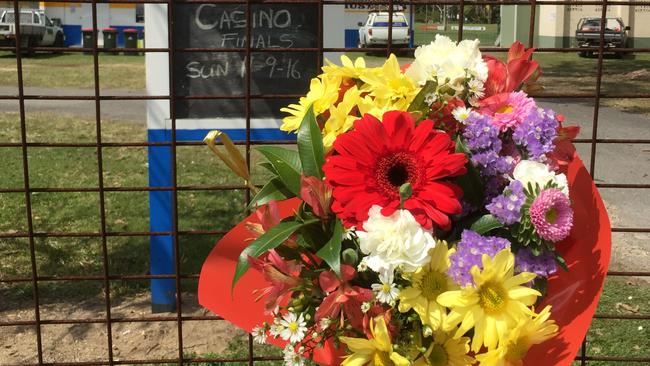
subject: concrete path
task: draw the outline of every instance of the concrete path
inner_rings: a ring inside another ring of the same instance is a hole
[[[70,115],[77,117],[95,119],[95,100],[25,100],[25,113],[42,112]],[[139,122],[138,123],[146,123],[146,100],[121,100],[119,101],[100,101],[101,119]],[[25,87],[24,95],[89,96],[94,96],[94,90],[89,89],[59,88]],[[19,106],[17,100],[0,100],[0,111],[18,111]],[[103,90],[100,95],[126,95],[130,96],[145,95],[145,91],[140,92],[120,90]],[[16,87],[0,86],[0,95],[17,95],[18,91]]]

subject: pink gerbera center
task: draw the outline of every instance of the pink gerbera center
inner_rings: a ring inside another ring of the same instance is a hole
[[[388,154],[379,159],[376,167],[376,171],[375,175],[378,186],[386,195],[392,198],[399,197],[399,189],[403,184],[408,183],[414,184],[420,180],[420,172],[415,157],[408,153],[404,152],[397,152]]]
[[[541,238],[554,242],[562,240],[569,235],[573,222],[573,213],[569,199],[563,192],[554,188],[541,191],[537,198],[533,202],[529,211],[531,221],[534,226],[536,231]]]

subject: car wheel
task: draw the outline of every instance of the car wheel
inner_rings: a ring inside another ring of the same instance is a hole
[[[587,57],[587,52],[585,51],[582,51],[578,52],[579,57],[583,57],[583,58]]]
[[[64,37],[62,33],[57,33],[53,46],[56,47],[60,47],[60,48],[65,46],[64,43]]]
[[[55,40],[52,47],[61,48],[65,47],[64,41],[64,37],[62,33],[57,33]],[[62,53],[62,51],[54,51],[54,53]]]
[[[364,48],[366,47],[364,43],[363,43],[360,38],[357,43],[357,48]]]

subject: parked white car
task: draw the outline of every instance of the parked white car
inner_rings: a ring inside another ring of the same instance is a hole
[[[58,25],[52,22],[45,14],[38,10],[22,10],[20,13],[20,24],[21,46],[26,52],[30,52],[30,47],[43,46],[64,47],[64,33],[62,28]],[[0,43],[12,45],[15,45],[15,31],[14,10],[5,10],[0,16]]]
[[[364,24],[360,22],[358,47],[363,48],[377,46],[388,46],[389,20],[389,12],[370,12]],[[411,38],[411,31],[406,16],[401,12],[394,12],[392,20],[392,45],[396,47],[409,47]]]

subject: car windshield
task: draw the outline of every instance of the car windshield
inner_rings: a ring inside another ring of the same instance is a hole
[[[379,15],[375,18],[374,25],[377,26],[388,26],[389,19],[389,15]],[[407,23],[405,17],[402,15],[394,15],[393,18],[393,26],[399,26],[406,27]]]
[[[620,31],[621,29],[621,25],[617,19],[613,18],[608,18],[606,21],[606,30]],[[582,27],[587,27],[600,29],[600,19],[587,19],[582,25]]]
[[[20,20],[21,23],[32,23],[32,17],[31,13],[21,13]],[[2,20],[4,22],[11,23],[15,22],[14,15],[13,11],[12,13],[6,12]]]

